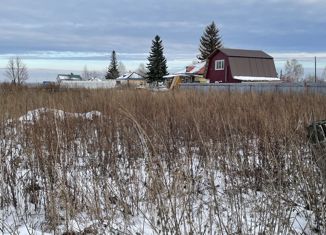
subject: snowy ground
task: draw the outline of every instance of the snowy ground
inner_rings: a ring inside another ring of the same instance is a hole
[[[319,203],[324,191],[320,184],[311,185],[309,180],[304,177],[303,172],[314,167],[307,150],[303,149],[298,153],[286,151],[282,156],[286,161],[282,172],[273,170],[273,174],[261,166],[263,162],[257,156],[257,140],[248,141],[251,147],[249,152],[239,147],[223,146],[217,142],[186,146],[182,141],[167,146],[162,143],[153,149],[153,144],[137,123],[113,127],[113,120],[97,111],[82,113],[69,113],[59,110],[42,108],[30,111],[23,116],[5,121],[1,124],[0,145],[1,162],[0,215],[0,230],[2,234],[62,234],[67,231],[84,234],[312,234],[321,234],[326,230],[322,221],[326,213]],[[294,166],[293,159],[304,161]],[[302,172],[295,172],[299,167]]]

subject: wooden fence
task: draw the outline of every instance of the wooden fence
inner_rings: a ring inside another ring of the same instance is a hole
[[[180,85],[180,89],[193,89],[205,91],[228,91],[249,92],[307,92],[326,94],[326,83],[204,83],[206,84],[200,83],[184,83]]]

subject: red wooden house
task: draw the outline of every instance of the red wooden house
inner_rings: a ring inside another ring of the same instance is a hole
[[[253,50],[231,49],[222,48],[216,50],[209,56],[208,60],[208,64],[206,73],[206,77],[212,83],[218,82],[223,83],[255,82],[268,81],[281,81],[277,78],[277,74],[273,58],[264,52],[262,51]]]

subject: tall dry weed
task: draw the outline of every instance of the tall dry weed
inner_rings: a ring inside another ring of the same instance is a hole
[[[1,86],[0,97],[1,191],[0,208],[4,210],[13,207],[19,217],[25,215],[25,222],[46,231],[71,231],[70,221],[98,221],[91,230],[96,233],[103,231],[133,233],[143,233],[145,225],[157,234],[284,234],[295,233],[300,225],[302,231],[325,232],[325,189],[307,143],[305,127],[314,120],[325,119],[326,109],[325,96],[313,94],[247,93],[181,91],[167,92],[155,92],[135,90],[77,90],[43,89],[6,86]],[[31,122],[23,123],[16,119],[31,110],[43,108],[48,108]],[[88,112],[98,110],[101,114],[90,119],[70,114]],[[44,222],[40,224],[26,215],[32,212],[39,215]],[[58,117],[56,109],[66,111],[62,116]]]

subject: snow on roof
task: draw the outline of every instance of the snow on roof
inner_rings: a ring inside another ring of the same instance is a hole
[[[234,80],[235,79],[243,81],[280,81],[280,79],[276,77],[259,77],[243,76],[234,76]]]
[[[167,79],[170,78],[175,78],[173,77],[178,76],[178,74],[168,74],[170,75],[166,75],[162,77]]]
[[[125,74],[124,74],[121,76],[116,79],[118,80],[144,80],[144,77],[140,75],[135,72],[130,72]]]
[[[58,75],[57,78],[61,80],[69,79],[69,76],[67,75]]]
[[[196,74],[198,73],[205,67],[206,63],[207,62],[203,62],[195,64],[194,63],[193,68],[188,72],[191,73]]]
[[[80,75],[76,75],[72,73],[70,74],[58,74],[57,76],[57,80],[61,81],[62,80],[82,80],[81,76]]]
[[[96,77],[92,77],[87,81],[91,81],[98,82],[96,81],[100,82],[104,80],[103,79]]]
[[[168,79],[173,78],[177,76],[184,77],[191,77],[191,75],[184,73],[174,73],[176,74],[171,74],[163,76],[163,78]]]
[[[193,64],[188,66],[184,69],[176,73],[177,74],[204,74],[205,70],[206,62],[199,62],[201,63]]]

